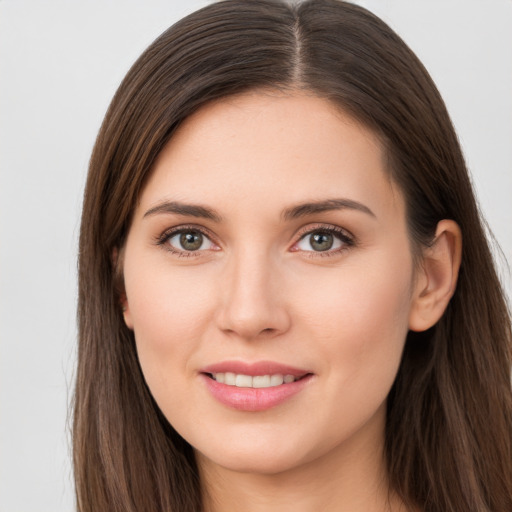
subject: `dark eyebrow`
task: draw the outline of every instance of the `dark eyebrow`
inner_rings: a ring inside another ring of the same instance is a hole
[[[215,210],[201,205],[189,204],[173,201],[164,201],[151,208],[144,213],[144,218],[158,214],[175,214],[208,219],[217,222],[221,222],[222,218]]]
[[[282,215],[285,220],[289,220],[322,212],[334,210],[348,209],[360,211],[375,218],[376,216],[368,207],[361,203],[350,199],[329,199],[320,201],[304,203],[285,209]]]

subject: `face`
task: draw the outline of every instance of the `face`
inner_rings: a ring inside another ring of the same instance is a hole
[[[382,145],[374,135],[327,101],[311,95],[256,92],[230,98],[207,105],[185,121],[161,153],[138,204],[122,255],[126,297],[125,322],[133,329],[142,370],[154,398],[171,424],[195,449],[200,460],[232,470],[268,473],[280,472],[336,454],[373,449],[382,444],[386,398],[398,369],[414,298],[414,272],[402,195],[386,175]]]

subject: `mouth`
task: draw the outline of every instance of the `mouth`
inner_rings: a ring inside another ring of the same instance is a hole
[[[225,361],[202,369],[200,374],[211,396],[226,407],[247,412],[256,412],[268,410],[287,402],[308,387],[314,381],[315,373],[274,362],[263,361],[254,363],[247,363],[239,361]]]
[[[207,376],[219,383],[240,388],[255,388],[259,389],[275,387],[290,384],[306,377],[311,374],[307,373],[297,376],[290,374],[281,374],[251,375],[232,373],[234,372],[215,372],[213,373],[206,373]]]

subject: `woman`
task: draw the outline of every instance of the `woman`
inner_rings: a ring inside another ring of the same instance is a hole
[[[80,244],[80,339],[74,425],[74,455],[78,502],[80,511],[230,510],[507,511],[512,508],[512,410],[510,380],[510,319],[494,267],[460,149],[441,97],[420,62],[391,29],[364,9],[335,0],[313,0],[295,5],[259,0],[218,2],[185,18],[158,38],[135,63],[114,97],[95,145],[86,188]]]

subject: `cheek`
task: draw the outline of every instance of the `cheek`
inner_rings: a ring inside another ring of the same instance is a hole
[[[205,330],[205,325],[212,315],[214,293],[212,280],[199,276],[200,272],[177,271],[168,265],[155,263],[139,264],[134,268],[128,259],[125,263],[125,285],[128,304],[134,332],[139,360],[148,385],[158,401],[159,390],[179,385],[178,372],[190,371],[190,359],[200,343]]]
[[[200,325],[205,312],[212,308],[213,284],[212,279],[196,268],[178,269],[165,262],[157,261],[142,262],[136,265],[136,257],[131,266],[132,260],[125,261],[125,287],[130,313],[136,331],[142,329],[150,332],[159,333],[174,332],[178,333],[185,332],[193,333],[194,329]]]
[[[396,258],[380,256],[377,258],[344,267],[337,276],[327,275],[324,280],[316,280],[314,289],[297,295],[303,296],[302,310],[304,319],[303,328],[309,336],[317,339],[318,349],[322,351],[327,370],[338,385],[350,388],[364,387],[370,389],[375,386],[386,390],[391,386],[398,368],[407,332],[411,298],[412,265],[409,259],[405,258],[398,262]]]

